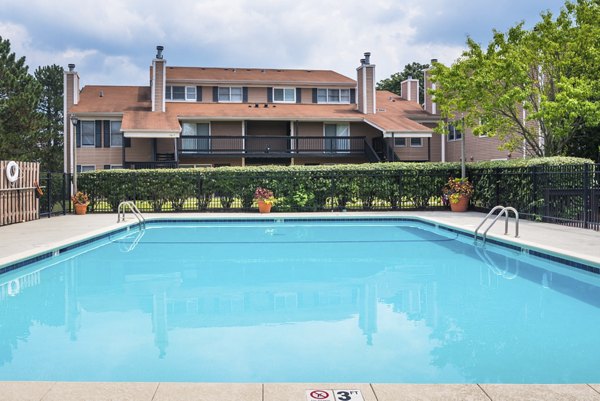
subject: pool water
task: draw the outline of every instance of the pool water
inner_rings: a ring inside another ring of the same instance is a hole
[[[144,231],[122,232],[0,276],[0,380],[115,381],[460,383],[600,383],[598,336],[600,332],[600,276],[491,244],[475,247],[468,237],[415,221],[299,221],[231,222],[150,223]]]

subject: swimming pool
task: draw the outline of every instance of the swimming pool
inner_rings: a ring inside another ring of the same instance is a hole
[[[468,236],[423,222],[404,219],[303,221],[278,219],[266,221],[242,221],[150,222],[145,230],[121,231],[0,275],[0,380],[121,381],[471,383],[587,383],[600,381],[597,363],[600,358],[597,335],[600,331],[600,276],[496,244],[474,247]]]

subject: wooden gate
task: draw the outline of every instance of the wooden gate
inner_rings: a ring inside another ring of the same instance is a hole
[[[39,201],[36,195],[36,183],[39,183],[39,176],[40,164],[35,162],[16,162],[19,168],[19,173],[17,179],[13,182],[9,181],[7,171],[7,165],[11,162],[7,161],[0,161],[0,226],[21,222],[34,220],[39,218]]]

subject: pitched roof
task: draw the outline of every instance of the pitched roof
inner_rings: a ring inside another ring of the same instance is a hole
[[[266,108],[264,103],[218,103],[166,102],[167,112],[151,112],[150,88],[133,86],[85,86],[81,93],[79,104],[71,108],[72,112],[82,115],[87,114],[123,113],[122,130],[127,131],[135,130],[148,131],[174,132],[180,129],[179,120],[287,120],[310,121],[364,121],[384,131],[393,132],[410,132],[429,133],[431,129],[420,124],[412,119],[419,116],[424,117],[429,115],[415,102],[407,101],[390,92],[377,90],[377,114],[364,114],[359,112],[354,104],[297,104],[269,103]]]
[[[74,113],[121,113],[125,111],[148,110],[151,108],[151,104],[150,87],[144,86],[106,86],[88,85],[81,89],[79,103],[69,110]]]
[[[209,84],[214,83],[221,84],[226,83],[272,85],[304,85],[309,86],[320,85],[355,87],[356,81],[334,71],[328,70],[273,69],[241,68],[219,68],[197,67],[174,67],[166,66],[166,80],[174,82],[179,81],[184,82]]]

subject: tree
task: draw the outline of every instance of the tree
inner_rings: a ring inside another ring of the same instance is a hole
[[[39,114],[37,108],[41,91],[40,85],[28,72],[28,68],[25,64],[25,57],[17,58],[10,50],[10,42],[0,37],[0,159],[11,159],[27,161],[31,161],[37,145],[36,137],[40,124]]]
[[[401,95],[401,82],[411,77],[419,80],[419,103],[424,104],[424,74],[423,70],[429,68],[429,64],[421,64],[417,62],[412,62],[411,64],[407,64],[402,72],[394,73],[388,78],[382,80],[377,83],[377,90],[386,90]]]
[[[564,155],[569,153],[578,132],[585,132],[588,128],[600,125],[600,79],[598,65],[600,65],[600,2],[596,0],[578,0],[574,3],[567,1],[555,20],[550,12],[543,13],[540,20],[531,31],[525,30],[521,22],[504,33],[494,31],[493,39],[485,50],[471,39],[466,40],[468,48],[450,68],[436,63],[432,70],[432,78],[438,89],[431,91],[443,118],[450,120],[461,119],[467,127],[471,127],[475,135],[482,134],[496,136],[504,142],[503,148],[511,150],[521,147],[524,141],[531,152],[538,156]]]
[[[42,89],[38,109],[42,119],[42,125],[38,133],[37,140],[38,159],[41,163],[42,170],[49,171],[62,171],[63,167],[63,89],[64,71],[62,67],[57,65],[40,67],[35,71],[34,75]]]

